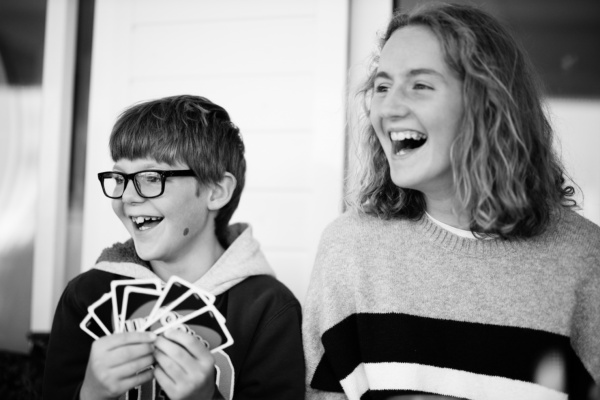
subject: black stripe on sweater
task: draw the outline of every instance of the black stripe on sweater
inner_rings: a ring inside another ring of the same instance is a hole
[[[531,382],[540,359],[551,351],[558,351],[569,360],[575,360],[573,367],[577,374],[589,375],[570,347],[569,338],[565,336],[533,329],[438,319],[402,314],[364,314],[351,315],[324,333],[322,340],[325,353],[316,370],[311,383],[312,388],[329,391],[342,391],[339,381],[345,378],[361,363],[399,362],[419,364],[452,369]]]

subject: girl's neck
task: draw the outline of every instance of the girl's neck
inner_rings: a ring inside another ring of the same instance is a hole
[[[455,206],[455,202],[453,198],[449,198],[437,199],[426,196],[426,200],[427,212],[430,216],[439,221],[452,227],[465,230],[470,230],[469,218],[465,212],[458,214],[455,210],[460,208]]]

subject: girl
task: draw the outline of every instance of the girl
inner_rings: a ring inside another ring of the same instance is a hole
[[[308,372],[309,399],[469,399],[556,400],[590,391],[592,379],[600,382],[600,228],[574,212],[573,188],[565,185],[565,171],[552,150],[552,130],[544,113],[536,78],[523,52],[500,22],[479,9],[461,5],[438,5],[394,16],[381,42],[380,54],[362,93],[369,124],[363,136],[365,158],[352,209],[333,222],[323,234],[305,306],[304,338]],[[564,379],[566,365],[569,379]]]

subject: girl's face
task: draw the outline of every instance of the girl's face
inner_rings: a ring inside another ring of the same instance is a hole
[[[408,26],[395,31],[382,49],[374,83],[370,114],[370,120],[388,160],[392,180],[396,186],[421,191],[428,198],[445,199],[453,195],[453,180],[450,159],[450,148],[460,129],[463,112],[462,82],[446,63],[441,46],[436,36],[429,28],[422,26]]]

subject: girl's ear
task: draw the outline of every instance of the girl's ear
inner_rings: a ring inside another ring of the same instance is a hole
[[[237,185],[237,181],[235,177],[230,173],[226,172],[223,178],[218,182],[210,185],[210,191],[208,199],[207,206],[209,210],[218,210],[225,206],[230,200]]]

